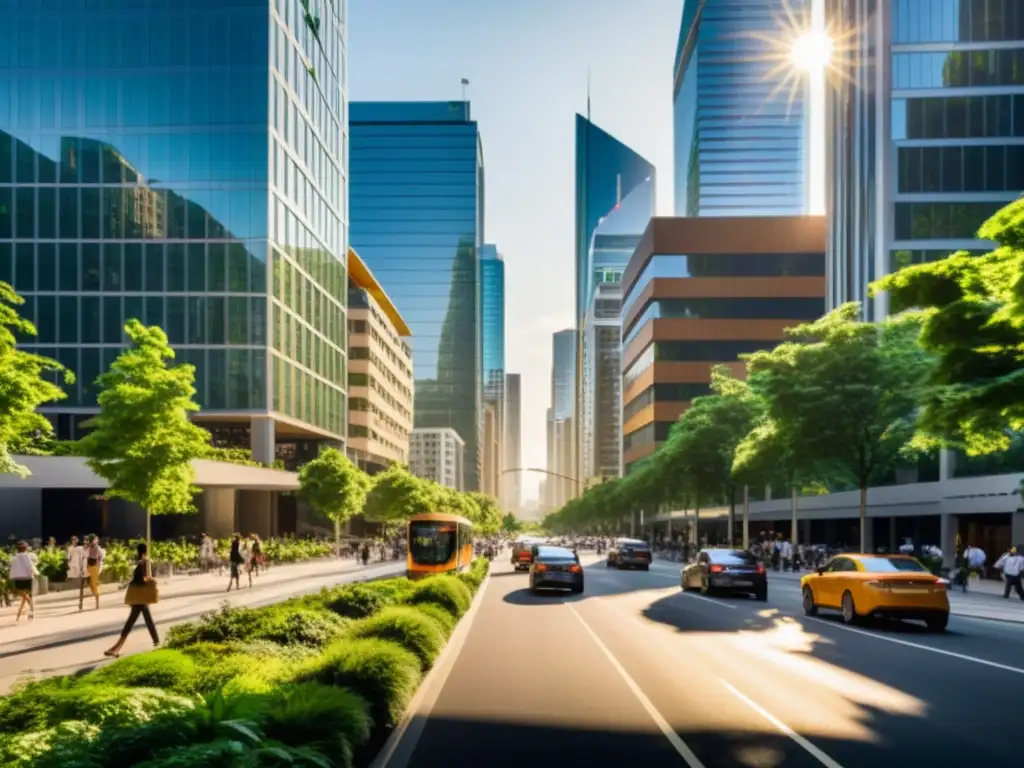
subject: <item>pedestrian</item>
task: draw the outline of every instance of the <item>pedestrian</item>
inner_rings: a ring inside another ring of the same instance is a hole
[[[20,601],[15,622],[19,621],[27,603],[29,610],[28,617],[31,621],[34,617],[33,589],[35,577],[38,575],[35,556],[29,552],[27,542],[19,541],[16,548],[16,553],[12,559],[10,567],[10,577],[16,597],[20,597]]]
[[[235,533],[232,538],[229,556],[230,569],[229,584],[227,591],[230,592],[233,583],[236,589],[240,589],[240,576],[241,568],[245,561],[240,535]]]
[[[251,537],[250,580],[251,587],[251,577],[253,573],[259,576],[259,569],[262,562],[263,555],[261,542],[259,536],[254,532]]]
[[[91,535],[88,539],[88,544],[85,551],[86,555],[86,568],[89,580],[90,590],[95,600],[95,608],[99,610],[100,592],[100,577],[102,570],[105,553],[97,536]]]
[[[146,543],[140,542],[137,546],[137,561],[132,578],[126,590],[124,601],[130,608],[129,616],[118,640],[111,648],[104,652],[105,656],[118,658],[130,632],[141,614],[155,648],[159,643],[159,638],[149,606],[158,603],[158,590],[157,583],[153,578]]]
[[[370,550],[368,542],[364,542],[361,553],[363,565],[365,566],[369,564],[368,563],[370,556]]]
[[[84,587],[85,581],[88,576],[86,561],[86,556],[84,547],[80,544],[77,536],[72,536],[70,542],[66,555],[68,564],[67,578],[72,580],[77,579],[79,584],[79,611],[83,610],[84,606]]]
[[[214,557],[213,541],[204,531],[200,538],[199,553],[200,569],[205,573],[212,569]]]
[[[1019,598],[1024,602],[1024,587],[1022,587],[1022,571],[1024,571],[1024,556],[1020,555],[1016,547],[1011,547],[1009,551],[998,560],[994,567],[1002,569],[1005,582],[1003,598],[1009,599],[1011,588],[1015,589]]]

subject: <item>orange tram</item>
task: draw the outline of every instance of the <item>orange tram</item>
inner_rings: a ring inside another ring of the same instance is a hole
[[[412,516],[408,521],[407,576],[411,579],[421,578],[439,573],[455,572],[469,567],[473,558],[473,547],[472,524],[468,519],[451,514],[431,513]]]

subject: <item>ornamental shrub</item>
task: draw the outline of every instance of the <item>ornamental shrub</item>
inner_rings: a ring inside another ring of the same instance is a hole
[[[358,622],[352,629],[352,637],[369,638],[374,637],[395,642],[416,655],[424,671],[430,668],[446,643],[446,634],[438,622],[411,606],[392,606],[382,609],[378,614]]]
[[[427,578],[418,583],[415,589],[408,599],[411,604],[428,603],[434,603],[445,609],[456,619],[461,618],[468,610],[471,604],[472,596],[469,587],[457,579],[447,575],[440,575]]]

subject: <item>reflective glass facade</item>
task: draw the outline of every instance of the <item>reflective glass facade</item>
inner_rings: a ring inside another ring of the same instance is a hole
[[[899,266],[944,257],[955,250],[986,251],[975,235],[979,226],[994,212],[1020,195],[1024,185],[1024,7],[1015,0],[902,0],[881,4],[867,0],[827,0],[826,14],[829,25],[839,30],[861,29],[854,39],[859,50],[845,58],[857,63],[850,82],[842,82],[829,95],[829,189],[828,299],[831,306],[849,300],[865,300],[866,284]],[[866,305],[867,315],[878,318],[887,313],[884,295]]]
[[[561,421],[572,417],[574,411],[575,393],[575,375],[577,351],[576,332],[572,329],[553,333],[552,401],[554,421]]]
[[[480,249],[480,262],[482,307],[481,311],[483,378],[485,399],[502,403],[505,375],[505,265],[496,245],[486,244]]]
[[[363,102],[350,104],[349,127],[351,136],[350,173],[352,192],[349,204],[352,243],[405,318],[412,332],[415,384],[414,420],[416,428],[454,428],[465,442],[465,489],[479,489],[481,465],[482,362],[480,249],[483,244],[483,158],[477,123],[470,119],[469,102]]]
[[[344,3],[323,4],[318,44],[291,0],[152,0],[143,7],[130,0],[0,1],[0,185],[0,275],[26,297],[25,313],[40,329],[30,348],[58,359],[79,376],[56,412],[86,413],[95,407],[95,380],[122,349],[124,321],[132,317],[165,329],[181,360],[196,364],[198,399],[205,410],[257,413],[275,411],[339,440],[345,432],[345,258]],[[60,437],[73,437],[73,427],[58,419]],[[304,64],[315,67],[315,82]]]
[[[654,187],[655,167],[624,144],[582,116],[576,115],[576,173],[575,177],[576,277],[577,323],[580,328],[594,293],[599,274],[611,267],[621,272],[625,268],[632,251],[625,247],[603,247],[594,240],[596,235],[635,235],[642,233],[655,209]],[[595,263],[595,244],[597,256],[605,256],[600,265]],[[622,216],[611,216],[621,210]]]
[[[783,41],[794,25],[802,29],[810,23],[810,0],[794,0],[772,3],[761,0],[685,0],[674,68],[674,87],[675,211],[678,216],[796,215],[809,211],[806,150],[807,110],[805,89],[796,78],[782,82],[789,73],[778,47],[764,39],[776,37]]]

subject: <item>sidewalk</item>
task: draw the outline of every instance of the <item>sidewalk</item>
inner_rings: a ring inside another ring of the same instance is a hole
[[[0,609],[0,696],[26,674],[42,677],[69,673],[103,662],[102,651],[111,644],[123,625],[127,612],[121,592],[101,596],[100,610],[93,609],[87,597],[86,610],[78,612],[76,592],[71,599],[40,602],[33,621],[14,622],[16,607]],[[323,559],[300,564],[274,566],[267,572],[253,578],[253,587],[226,593],[227,575],[206,574],[160,581],[160,602],[153,609],[154,619],[162,636],[172,625],[193,619],[226,603],[235,606],[257,607],[346,582],[405,575],[405,560],[372,563],[365,567],[353,560]],[[141,622],[132,632],[125,653],[144,651],[152,646]],[[244,573],[241,583],[248,584]]]

